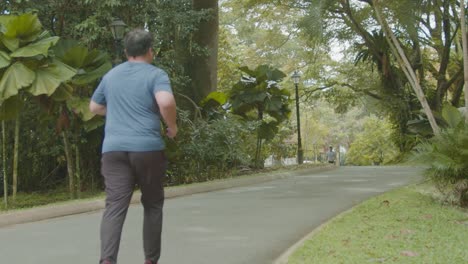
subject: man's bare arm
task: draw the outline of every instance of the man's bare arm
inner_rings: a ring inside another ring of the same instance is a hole
[[[178,131],[176,120],[176,104],[175,99],[172,93],[164,91],[160,91],[155,94],[156,101],[159,107],[160,112],[163,119],[167,126],[168,126],[167,135],[170,138],[174,138],[177,134],[177,129]]]
[[[91,100],[89,107],[90,111],[95,114],[99,115],[104,116],[106,115],[107,109],[105,105],[102,105],[95,102]]]

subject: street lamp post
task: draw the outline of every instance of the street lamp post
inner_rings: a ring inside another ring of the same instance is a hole
[[[297,124],[298,144],[297,156],[297,160],[298,164],[303,164],[303,151],[302,146],[301,131],[300,120],[299,99],[298,87],[300,80],[301,76],[298,71],[295,71],[291,77],[295,85],[296,108]]]
[[[110,25],[111,31],[114,39],[114,43],[116,55],[116,57],[114,61],[114,65],[116,65],[122,62],[121,55],[121,42],[124,36],[125,32],[126,25],[122,20],[118,18],[114,18]]]

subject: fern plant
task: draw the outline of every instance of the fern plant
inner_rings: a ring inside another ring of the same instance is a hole
[[[418,145],[414,151],[413,160],[421,163],[430,165],[425,174],[429,179],[435,183],[439,190],[449,190],[449,193],[454,193],[462,206],[468,206],[468,126],[465,122],[462,114],[455,108],[451,106],[446,106],[443,110],[443,117],[446,123],[445,127],[439,135],[434,137],[429,140]]]

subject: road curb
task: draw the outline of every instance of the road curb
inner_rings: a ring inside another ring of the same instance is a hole
[[[350,213],[358,206],[365,201],[362,201],[351,208],[332,217],[324,222],[314,229],[300,240],[293,245],[289,248],[275,260],[274,260],[273,264],[288,264],[289,258],[299,249],[305,244],[305,242],[311,239],[321,231],[334,220],[342,217]]]
[[[324,165],[318,167],[301,169],[293,171],[273,172],[267,172],[256,175],[245,176],[202,183],[180,186],[165,188],[165,196],[167,199],[220,190],[251,185],[262,183],[266,182],[309,173],[315,173],[335,169],[335,166]],[[105,198],[95,199],[96,200],[79,201],[40,207],[18,211],[14,211],[0,214],[0,228],[8,226],[33,222],[71,215],[86,213],[101,210],[105,207]],[[140,203],[141,194],[137,192],[133,195],[131,203],[134,204]]]

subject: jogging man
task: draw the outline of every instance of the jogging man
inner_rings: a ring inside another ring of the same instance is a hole
[[[327,153],[327,159],[328,163],[333,164],[335,164],[336,156],[336,152],[333,151],[333,147],[331,146],[330,145],[329,150]]]
[[[165,146],[161,134],[161,117],[168,127],[166,134],[169,138],[173,138],[177,135],[176,112],[176,104],[172,92],[168,76],[163,70],[151,65],[154,55],[152,47],[153,37],[151,33],[141,29],[135,29],[128,33],[124,40],[125,51],[128,60],[114,68],[105,75],[92,97],[90,104],[90,110],[96,114],[106,116],[105,133],[102,150],[101,171],[105,181],[106,205],[101,224],[100,236],[101,240],[101,256],[100,263],[107,264],[116,264],[121,237],[122,229],[135,185],[138,184],[142,193],[141,201],[144,208],[143,243],[146,264],[156,264],[160,258],[161,250],[162,213],[164,201],[163,178],[165,174],[167,162],[163,151]]]

